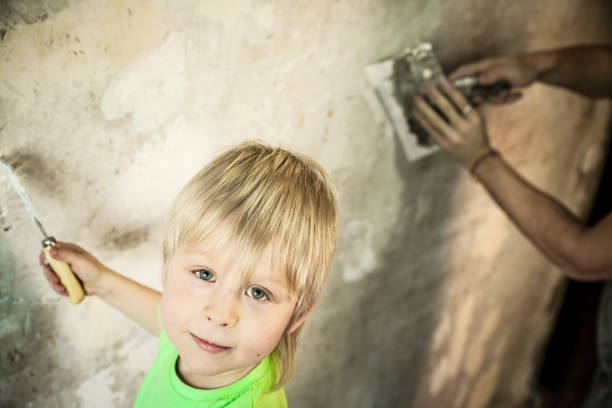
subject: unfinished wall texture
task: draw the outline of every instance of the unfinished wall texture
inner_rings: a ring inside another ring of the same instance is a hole
[[[328,286],[303,335],[296,374],[286,389],[291,407],[520,407],[531,396],[534,379],[564,286],[563,277],[519,233],[470,176],[440,152],[415,163],[407,162],[382,115],[370,106],[373,98],[362,67],[422,40],[432,41],[446,70],[476,58],[579,43],[611,42],[612,5],[606,0],[493,1],[485,0],[328,1],[66,0],[27,1],[7,0],[0,7],[0,154],[12,162],[50,232],[59,239],[80,243],[116,270],[159,289],[161,230],[170,201],[192,174],[216,154],[239,141],[255,138],[310,154],[330,171],[338,186],[340,201],[340,239]],[[48,289],[37,262],[41,237],[3,175],[0,182],[0,404],[4,407],[130,407],[155,353],[157,340],[94,297],[74,307]],[[610,101],[596,101],[537,84],[514,106],[484,108],[493,144],[527,178],[583,215],[588,213],[607,148]]]

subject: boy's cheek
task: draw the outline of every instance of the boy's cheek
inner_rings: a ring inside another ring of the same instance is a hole
[[[164,297],[162,291],[162,296],[160,304],[160,313],[159,315],[160,319],[160,323],[163,331],[167,332],[166,325],[163,323],[169,320],[167,320],[165,302]]]

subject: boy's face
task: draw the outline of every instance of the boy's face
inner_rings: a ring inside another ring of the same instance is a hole
[[[248,281],[243,281],[244,272],[237,261],[227,253],[211,252],[204,244],[190,249],[177,250],[168,261],[161,303],[161,315],[165,332],[179,354],[178,373],[185,382],[197,388],[216,388],[235,382],[250,371],[275,348],[286,330],[293,331],[302,323],[303,319],[287,328],[296,304],[296,297],[286,286],[283,271],[279,271],[272,261],[274,246],[270,245],[265,249],[256,263]]]

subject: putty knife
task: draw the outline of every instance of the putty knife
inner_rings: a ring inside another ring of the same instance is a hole
[[[44,237],[42,244],[45,257],[53,270],[58,276],[61,282],[67,290],[70,303],[76,304],[83,300],[84,296],[84,291],[80,283],[72,271],[67,263],[55,259],[49,254],[50,250],[56,243],[55,238],[47,234],[34,209],[27,195],[10,166],[2,161],[0,161],[0,165],[7,175],[13,187],[27,211],[42,233]]]
[[[412,48],[408,48],[398,55],[364,67],[369,81],[374,89],[378,100],[399,141],[408,160],[413,161],[435,152],[438,148],[434,141],[427,133],[410,115],[412,109],[414,96],[423,94],[427,85],[438,83],[446,77],[433,51],[433,46],[429,43],[422,43]],[[496,95],[510,87],[508,83],[501,81],[489,86],[480,85],[476,76],[468,76],[452,82],[466,97],[472,104],[476,99],[483,100],[492,95]],[[433,104],[434,109],[441,113]]]

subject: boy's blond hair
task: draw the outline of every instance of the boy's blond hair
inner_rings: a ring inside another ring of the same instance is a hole
[[[164,244],[164,258],[167,262],[176,249],[188,247],[203,242],[221,223],[229,223],[230,234],[217,244],[220,248],[227,244],[240,260],[248,273],[263,250],[269,245],[275,245],[274,263],[285,271],[287,286],[297,294],[297,303],[287,329],[314,305],[323,287],[335,248],[337,229],[337,212],[335,195],[327,174],[320,166],[308,157],[255,142],[246,142],[222,154],[196,174],[177,196],[171,209]],[[302,326],[290,333],[285,332],[275,350],[280,370],[274,390],[284,385],[293,372],[298,337]]]

